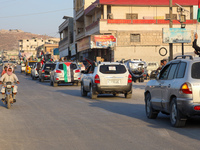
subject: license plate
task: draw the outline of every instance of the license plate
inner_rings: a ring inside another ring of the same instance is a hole
[[[107,80],[107,84],[120,84],[120,80],[112,79],[114,80]]]

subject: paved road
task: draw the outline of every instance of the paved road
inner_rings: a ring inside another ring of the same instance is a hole
[[[145,117],[143,94],[145,83],[134,83],[133,88],[133,95],[132,99],[125,99],[122,94],[118,97],[115,97],[107,95],[101,96],[96,100],[92,100],[87,97],[80,97],[80,87],[70,85],[66,86],[53,87],[49,86],[49,82],[39,83],[41,82],[31,80],[30,76],[26,76],[16,71],[21,83],[19,86],[19,93],[17,96],[17,102],[8,111],[1,101],[0,104],[0,150],[133,150],[131,149],[140,150],[147,150],[151,149],[158,150],[178,150],[199,149],[200,141],[200,119],[198,118],[192,119],[188,121],[185,128],[174,128],[170,126],[169,116],[160,114],[156,120],[150,120]]]

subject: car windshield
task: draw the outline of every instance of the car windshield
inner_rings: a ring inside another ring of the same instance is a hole
[[[124,65],[101,65],[100,68],[100,72],[104,74],[122,74],[126,72],[126,69]]]
[[[30,62],[29,61],[28,66],[32,67],[34,63],[35,64],[37,62]]]
[[[56,65],[57,64],[45,64],[44,69],[45,70],[54,70]]]
[[[71,66],[70,67],[73,69],[77,69],[77,65],[73,63],[69,65]],[[61,70],[63,70],[63,64],[59,64],[59,67],[57,67]]]
[[[3,63],[8,63],[8,61],[4,61]]]
[[[191,74],[192,78],[196,79],[200,79],[200,74],[199,70],[200,66],[200,62],[196,62],[198,63],[194,63],[192,66]]]

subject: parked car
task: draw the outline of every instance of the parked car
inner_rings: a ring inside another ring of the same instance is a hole
[[[159,65],[158,62],[148,62],[147,65],[147,70],[146,68],[147,72],[147,78],[149,78],[151,74],[155,74],[153,73],[158,69]]]
[[[25,72],[27,76],[28,75],[31,74],[31,69],[35,63],[38,63],[35,61],[30,61],[26,62]]]
[[[80,84],[81,77],[81,73],[79,68],[77,64],[74,62],[57,62],[56,65],[55,69],[51,71],[50,78],[50,85],[54,86],[54,87],[61,83],[70,83],[78,85]]]
[[[150,80],[147,84],[145,90],[145,104],[146,116],[151,119],[155,119],[159,112],[170,115],[170,121],[172,126],[176,127],[180,127],[185,125],[187,118],[196,115],[200,115],[200,70],[199,72],[200,64],[200,58],[193,58],[192,56],[184,55],[182,56],[178,56],[173,60],[167,63],[165,67],[161,71],[156,80]]]
[[[90,65],[86,71],[82,71],[83,75],[81,83],[81,95],[83,96],[87,96],[88,91],[90,94],[90,98],[93,99],[97,98],[98,93],[99,94],[113,94],[114,96],[121,93],[125,95],[126,98],[131,98],[132,94],[132,77],[125,65],[123,63],[111,62],[103,62],[96,65]]]
[[[38,62],[34,64],[31,70],[31,76],[33,80],[34,80],[39,77],[39,73],[38,73],[42,66],[41,62]]]
[[[42,82],[45,80],[50,80],[50,72],[55,69],[56,64],[54,63],[45,63],[41,69],[39,71],[39,81]]]

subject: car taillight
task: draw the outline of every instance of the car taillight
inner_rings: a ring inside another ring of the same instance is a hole
[[[100,84],[100,79],[98,74],[96,74],[94,79],[95,83]]]
[[[132,77],[130,73],[128,76],[128,83],[132,83]]]
[[[79,73],[80,72],[79,68],[78,70],[75,70],[75,73]]]
[[[45,73],[45,70],[43,68],[42,73]]]
[[[192,89],[191,84],[187,82],[188,83],[185,83],[182,85],[180,89],[182,93],[187,94],[192,94]]]
[[[62,73],[61,70],[56,70],[55,73]]]
[[[194,109],[195,110],[199,111],[200,110],[200,106],[195,106]]]

